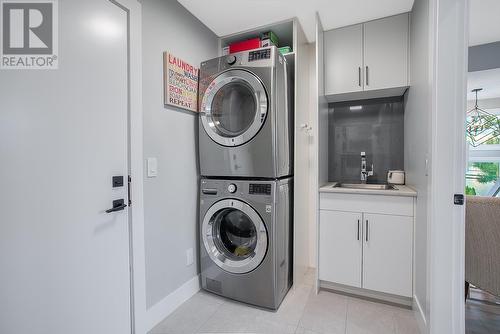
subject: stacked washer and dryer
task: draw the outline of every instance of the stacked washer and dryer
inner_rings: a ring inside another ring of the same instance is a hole
[[[200,169],[202,177],[200,191],[200,256],[201,278],[203,289],[232,299],[266,308],[277,309],[292,284],[293,142],[293,113],[291,108],[286,60],[274,46],[224,56],[203,62],[200,67],[199,99],[200,103],[199,144]]]

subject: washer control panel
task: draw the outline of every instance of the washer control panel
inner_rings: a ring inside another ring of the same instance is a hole
[[[234,184],[232,183],[228,185],[227,190],[230,193],[235,193],[237,189],[237,186]]]
[[[249,186],[249,194],[255,194],[270,195],[271,193],[271,184],[255,184],[251,183]]]

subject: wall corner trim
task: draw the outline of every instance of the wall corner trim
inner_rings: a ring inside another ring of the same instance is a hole
[[[418,297],[414,294],[413,301],[413,307],[414,315],[416,319],[420,333],[428,333],[427,327],[427,323],[425,315],[421,307]]]
[[[146,311],[146,332],[148,332],[152,329],[165,318],[178,308],[182,304],[194,295],[200,290],[200,275],[196,275],[174,291],[169,294],[163,299]]]

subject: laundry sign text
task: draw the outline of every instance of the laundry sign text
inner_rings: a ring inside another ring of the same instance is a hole
[[[0,0],[1,33],[0,54],[1,59],[0,64],[0,69],[57,69],[58,65],[58,25],[57,0],[33,0],[29,1],[15,0]]]
[[[199,69],[168,52],[164,52],[164,104],[173,106],[196,112],[197,110],[198,86],[198,81]]]

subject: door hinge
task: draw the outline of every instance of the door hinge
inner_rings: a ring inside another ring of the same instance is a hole
[[[462,194],[454,194],[454,204],[457,205],[463,205],[464,203],[464,195]]]
[[[128,175],[128,206],[130,207],[132,205],[131,196],[131,177],[132,176]]]

